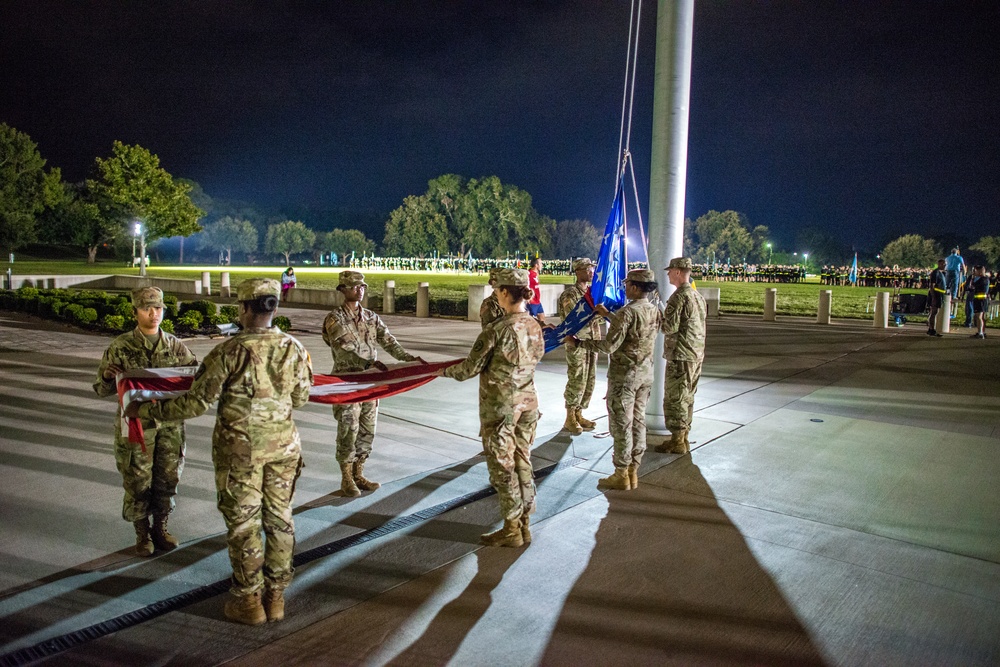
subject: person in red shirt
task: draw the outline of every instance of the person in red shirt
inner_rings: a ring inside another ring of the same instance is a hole
[[[540,291],[539,287],[540,283],[539,276],[542,269],[542,261],[538,256],[530,262],[528,274],[529,282],[529,287],[533,292],[533,296],[527,305],[528,311],[539,323],[544,323],[544,311],[540,299]]]

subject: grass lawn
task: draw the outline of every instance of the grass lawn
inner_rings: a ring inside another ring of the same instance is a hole
[[[779,284],[697,281],[699,287],[719,287],[722,313],[763,313],[764,290],[770,287],[777,288],[777,311],[779,315],[815,316],[818,306],[819,293],[823,288],[832,290],[833,317],[871,319],[871,297],[887,288],[823,286],[814,278],[804,283]],[[377,302],[381,297],[385,280],[395,280],[397,296],[415,294],[419,282],[430,282],[432,299],[460,300],[466,297],[468,284],[485,284],[485,274],[414,272],[369,271],[364,272],[370,286],[369,297]],[[0,264],[0,272],[11,266],[14,273],[22,275],[83,274],[111,274],[138,275],[138,269],[124,266],[116,262],[102,262],[91,265],[83,261],[29,261],[17,261],[14,265]],[[222,268],[216,265],[150,266],[146,272],[153,277],[200,280],[203,271],[210,271],[213,284],[219,285]],[[295,268],[299,288],[334,289],[338,282],[338,274],[344,268],[306,267]],[[286,267],[282,265],[249,267],[241,266],[227,267],[233,285],[244,279],[254,277],[279,277]],[[572,276],[543,276],[541,281],[546,284],[569,284]],[[910,322],[926,321],[920,316],[907,316]],[[956,322],[964,322],[964,310],[960,309]],[[991,320],[991,326],[1000,326],[1000,320]],[[919,289],[906,292],[920,293]]]

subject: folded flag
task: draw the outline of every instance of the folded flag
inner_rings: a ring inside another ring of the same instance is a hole
[[[433,380],[437,371],[459,363],[461,359],[435,363],[411,362],[390,366],[387,370],[370,369],[363,371],[330,375],[314,374],[314,383],[310,390],[309,401],[324,404],[348,404],[385,398],[417,388]],[[119,374],[117,380],[117,390],[122,413],[131,401],[165,400],[179,396],[190,389],[197,370],[196,366],[168,368],[134,369]],[[122,432],[128,432],[128,440],[145,448],[141,422],[137,419],[126,419],[122,425]]]

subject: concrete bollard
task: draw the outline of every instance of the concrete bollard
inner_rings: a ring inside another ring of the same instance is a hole
[[[935,326],[937,333],[942,334],[950,333],[951,310],[951,305],[952,299],[951,294],[946,292],[942,297],[942,304],[937,316],[937,321]]]
[[[206,296],[211,296],[211,280],[209,271],[203,271],[202,274],[202,294]]]
[[[883,329],[888,328],[889,302],[890,292],[879,292],[876,294],[873,324],[874,328],[879,328]]]
[[[220,285],[220,295],[225,298],[231,297],[230,272],[226,271],[221,272]]]
[[[468,287],[468,300],[467,321],[478,322],[480,321],[479,311],[482,304],[485,299],[493,290],[489,285],[477,284],[470,284]]]
[[[699,287],[697,290],[706,301],[707,317],[712,318],[718,318],[720,315],[720,288],[711,288]]]
[[[429,307],[429,283],[425,282],[418,283],[416,306],[416,317],[421,318],[427,318],[430,316]]]
[[[777,288],[766,288],[764,295],[764,309],[763,320],[773,322],[776,318],[776,298]]]
[[[817,319],[818,324],[831,324],[832,296],[832,290],[821,290],[819,293],[819,299]]]
[[[383,314],[395,314],[395,280],[387,280],[384,282],[383,301]]]

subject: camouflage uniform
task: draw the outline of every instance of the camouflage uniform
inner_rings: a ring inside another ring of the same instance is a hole
[[[412,361],[418,359],[406,351],[395,339],[379,316],[371,310],[359,306],[356,312],[346,304],[328,313],[323,325],[323,341],[330,346],[333,358],[333,374],[340,372],[362,371],[372,367],[377,359],[378,345],[399,361]],[[358,403],[332,406],[334,416],[338,423],[336,459],[340,463],[366,460],[371,453],[376,427],[378,404],[377,400]],[[362,275],[356,272],[341,272],[345,274]]]
[[[302,467],[300,438],[292,418],[292,409],[306,404],[313,378],[309,354],[299,342],[276,327],[247,329],[213,349],[201,364],[189,392],[175,399],[141,405],[139,413],[142,418],[185,419],[202,414],[218,401],[213,447],[218,507],[227,525],[229,554],[233,571],[231,590],[238,598],[252,595],[266,584],[268,589],[281,591],[290,583],[293,574],[294,526],[291,505],[296,480]],[[277,280],[247,280],[238,287],[240,301],[252,299],[257,290],[277,297],[281,291]],[[262,527],[267,539],[263,542],[260,532]]]
[[[442,375],[463,381],[479,374],[479,405],[481,424],[480,434],[486,455],[491,484],[498,493],[501,513],[507,522],[529,515],[535,511],[535,490],[530,454],[539,415],[538,402],[534,384],[534,369],[544,353],[544,342],[540,325],[528,312],[507,314],[485,328],[476,340],[468,357],[460,364],[445,369]]]
[[[127,522],[143,521],[150,514],[164,516],[172,512],[185,454],[185,435],[183,422],[176,420],[142,420],[146,443],[145,451],[128,441],[128,433],[122,433],[122,416],[120,405],[116,421],[114,442],[116,465],[123,478],[124,495],[122,515]],[[116,394],[116,380],[104,381],[104,374],[109,365],[116,365],[125,370],[190,366],[198,364],[195,356],[177,337],[161,330],[157,342],[152,344],[138,328],[114,339],[104,354],[93,387],[98,396],[104,397]]]
[[[586,409],[589,405],[596,381],[597,352],[580,346],[566,348],[567,372],[567,382],[564,394],[566,410]],[[577,283],[566,288],[559,296],[557,314],[564,320],[589,290],[589,283]],[[579,341],[601,340],[600,318],[595,316],[586,327],[574,335]]]
[[[580,340],[578,344],[583,349],[611,354],[608,375],[607,407],[609,414],[609,428],[614,439],[613,463],[616,469],[639,465],[646,448],[645,412],[653,377],[652,357],[657,333],[660,326],[660,311],[644,296],[631,301],[612,315],[607,338],[603,340]],[[648,282],[652,282],[652,273],[646,270],[650,274]]]
[[[705,347],[707,310],[704,298],[688,283],[683,283],[669,298],[663,313],[661,330],[665,336],[664,345],[664,358],[668,360],[666,370],[663,410],[667,429],[674,433],[690,430],[693,416],[694,398],[701,373]]]
[[[493,322],[505,316],[506,314],[499,301],[495,291],[483,300],[480,309],[480,317],[482,328],[484,329]]]

